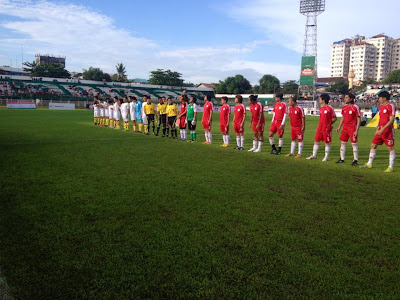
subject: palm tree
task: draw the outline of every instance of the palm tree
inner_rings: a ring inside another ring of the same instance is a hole
[[[118,80],[122,80],[126,78],[126,67],[121,63],[120,63],[116,65],[117,76]]]

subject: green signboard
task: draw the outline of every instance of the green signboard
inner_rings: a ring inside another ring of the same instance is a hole
[[[301,73],[300,80],[300,85],[314,85],[315,69],[315,56],[305,56],[303,57],[302,58]]]

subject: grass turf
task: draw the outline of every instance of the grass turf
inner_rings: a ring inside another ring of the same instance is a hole
[[[400,293],[400,276],[399,243],[400,237],[399,172],[383,173],[388,163],[388,151],[380,147],[372,170],[350,167],[352,152],[349,146],[346,164],[335,165],[339,151],[338,134],[334,133],[330,162],[322,163],[323,146],[317,162],[269,155],[269,146],[265,146],[262,153],[241,152],[219,147],[222,140],[215,122],[214,146],[200,145],[204,139],[202,129],[197,130],[199,142],[193,144],[152,136],[144,136],[92,125],[92,113],[88,111],[11,111],[0,108],[0,243],[0,268],[15,298],[27,299],[114,298],[355,298],[396,298]],[[360,128],[360,162],[366,162],[374,129]],[[311,154],[317,118],[307,117],[304,156]],[[251,130],[246,129],[246,147],[251,147]],[[289,129],[285,136],[284,154],[289,150]]]

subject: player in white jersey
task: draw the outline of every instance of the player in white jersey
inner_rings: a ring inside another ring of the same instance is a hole
[[[116,123],[116,129],[120,129],[120,115],[121,117],[120,108],[120,101],[116,95],[114,98],[114,119]]]
[[[104,126],[105,122],[105,110],[102,102],[99,99],[100,115],[100,126]]]
[[[94,125],[96,126],[101,124],[99,124],[100,120],[100,105],[98,99],[98,98],[96,95],[94,98],[93,109],[94,107]]]
[[[104,120],[104,125],[108,127],[109,125],[109,118],[108,103],[106,99],[103,103],[104,111],[104,116],[105,122]]]
[[[137,101],[136,97],[130,96],[129,97],[129,108],[130,116],[132,123],[132,128],[133,128],[132,132],[136,132],[136,106],[135,104]]]
[[[124,124],[123,130],[129,130],[129,108],[130,106],[128,102],[128,98],[126,97],[123,98],[123,103],[121,104],[120,111],[121,109],[121,114]]]
[[[114,113],[113,101],[108,98],[107,101],[108,99],[108,109],[109,119],[109,123],[111,128],[115,128],[114,121],[114,117],[113,119],[114,114],[113,111]]]

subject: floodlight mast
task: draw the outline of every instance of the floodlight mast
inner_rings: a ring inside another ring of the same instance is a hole
[[[315,61],[314,78],[317,78],[317,45],[318,40],[317,29],[317,17],[325,11],[325,0],[300,0],[300,13],[307,17],[306,22],[304,39],[303,50],[303,56],[315,56]],[[314,83],[312,87],[308,86],[299,86],[299,97],[301,91],[305,94],[311,95],[312,93],[314,99],[316,90]]]

